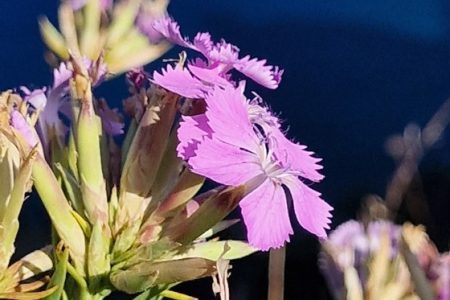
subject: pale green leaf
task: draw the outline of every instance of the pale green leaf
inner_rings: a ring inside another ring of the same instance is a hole
[[[216,261],[221,258],[227,260],[238,259],[249,255],[259,250],[242,241],[229,240],[226,241],[211,241],[200,243],[193,244],[187,251],[181,254],[175,256],[173,259],[190,258],[198,257],[199,258],[204,258],[209,260]],[[224,253],[225,245],[228,245],[229,249]]]

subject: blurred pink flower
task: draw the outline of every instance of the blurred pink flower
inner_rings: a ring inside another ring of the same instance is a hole
[[[21,87],[21,90],[24,94],[24,100],[31,104],[33,108],[39,111],[39,117],[36,124],[36,129],[39,135],[44,151],[46,157],[49,158],[49,145],[51,137],[49,136],[52,134],[56,136],[56,138],[63,138],[67,130],[59,116],[61,109],[68,101],[69,80],[72,76],[72,72],[65,63],[61,63],[59,67],[54,69],[53,74],[53,84],[51,88],[36,89],[32,91],[25,87]]]

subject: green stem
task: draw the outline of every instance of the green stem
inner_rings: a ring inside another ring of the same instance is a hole
[[[52,171],[41,155],[38,154],[32,168],[32,175],[35,189],[36,189],[46,209],[59,236],[65,243],[69,247],[71,256],[78,270],[84,272],[84,258],[86,249],[85,238],[83,231],[74,217],[71,212],[71,208],[59,184]]]
[[[161,296],[171,299],[178,300],[195,300],[196,298],[177,292],[169,290],[165,290],[160,293]]]
[[[83,288],[79,290],[79,294],[74,297],[70,298],[70,299],[89,300],[101,300],[107,297],[108,294],[100,294],[102,293],[91,294],[88,288]],[[76,297],[77,296],[79,297]]]
[[[14,251],[14,244],[17,234],[19,226],[18,218],[24,201],[24,197],[27,190],[31,175],[32,165],[36,152],[32,151],[26,159],[18,171],[18,173],[14,179],[13,187],[10,193],[10,197],[9,202],[4,212],[3,219],[0,219],[0,224],[3,228],[0,232],[0,238],[3,238],[0,249],[3,255],[0,261],[0,272],[5,270]]]
[[[83,277],[79,275],[75,268],[69,263],[67,263],[67,271],[79,286],[81,291],[82,290],[84,289],[87,290],[87,284]]]
[[[90,223],[93,224],[99,221],[103,224],[107,224],[108,218],[108,209],[107,198],[103,174],[100,144],[101,122],[97,115],[95,114],[90,79],[82,75],[76,74],[71,82],[72,86],[71,93],[73,100],[80,102],[80,108],[76,123],[74,126],[75,130],[75,142],[78,155],[77,165],[81,187],[81,192],[84,205]]]

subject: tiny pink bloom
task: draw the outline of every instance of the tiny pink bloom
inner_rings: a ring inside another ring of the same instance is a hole
[[[180,144],[187,145],[196,143],[189,153],[179,151],[179,156],[187,159],[193,171],[222,184],[233,186],[245,185],[247,192],[240,205],[250,244],[262,250],[266,250],[283,246],[293,232],[289,218],[287,203],[288,196],[292,198],[296,217],[302,227],[321,238],[325,238],[330,221],[332,207],[322,200],[319,193],[315,191],[302,182],[298,177],[319,180],[323,177],[316,171],[321,168],[317,165],[318,160],[312,157],[310,152],[306,152],[302,146],[295,144],[280,136],[281,132],[277,126],[279,121],[266,123],[266,120],[273,121],[273,116],[257,119],[254,111],[267,112],[265,108],[255,109],[255,102],[249,102],[243,94],[242,84],[237,90],[233,87],[217,88],[206,96],[207,109],[204,115],[197,115],[195,121],[184,116],[178,134]],[[287,196],[284,187],[290,192]],[[180,147],[183,151],[187,148]],[[192,136],[189,132],[195,132]]]

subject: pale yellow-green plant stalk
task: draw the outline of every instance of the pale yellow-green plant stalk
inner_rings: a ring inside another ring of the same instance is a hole
[[[74,133],[78,158],[77,162],[78,176],[81,186],[81,194],[88,218],[91,224],[98,222],[100,226],[105,226],[108,220],[107,209],[107,197],[105,187],[105,180],[102,171],[102,161],[100,147],[101,125],[100,119],[95,113],[90,80],[86,70],[82,64],[75,65],[81,72],[76,74],[70,82],[71,89],[72,105],[76,107],[74,110]]]
[[[65,241],[68,246],[76,269],[83,273],[85,260],[86,246],[85,237],[82,228],[75,217],[74,212],[67,201],[65,196],[60,187],[58,181],[45,161],[42,157],[38,157],[33,167],[33,177],[34,185],[52,221],[59,236]]]

